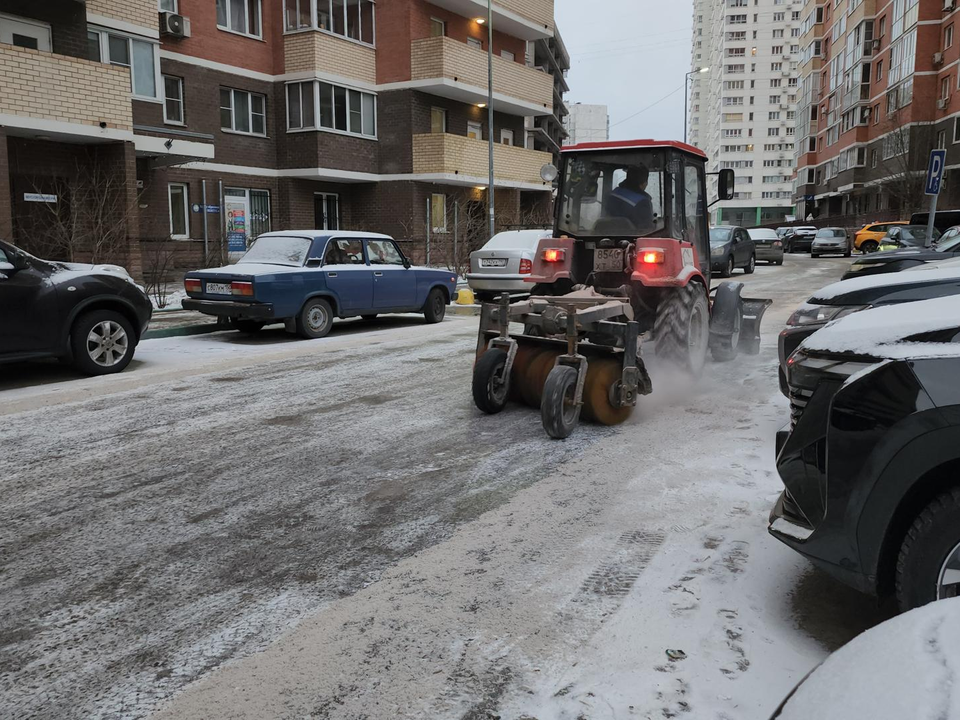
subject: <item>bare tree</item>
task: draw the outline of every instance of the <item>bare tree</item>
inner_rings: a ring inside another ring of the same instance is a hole
[[[41,246],[37,250],[50,257],[60,258],[73,262],[83,259],[95,263],[113,262],[122,263],[127,259],[129,224],[135,221],[136,202],[130,202],[125,177],[102,161],[98,159],[85,163],[77,163],[73,177],[52,180],[35,178],[30,182],[37,193],[56,194],[56,202],[38,203],[38,214],[33,219],[36,223],[34,243]]]
[[[168,305],[169,294],[167,285],[171,274],[176,270],[176,250],[173,241],[167,239],[141,242],[141,249],[143,261],[143,272],[146,292],[153,301],[156,308],[162,309]]]
[[[922,210],[924,198],[924,170],[926,161],[934,144],[931,126],[905,126],[903,122],[902,111],[898,110],[888,115],[885,126],[886,134],[882,142],[880,167],[884,176],[881,185],[896,206],[901,215],[906,216]]]

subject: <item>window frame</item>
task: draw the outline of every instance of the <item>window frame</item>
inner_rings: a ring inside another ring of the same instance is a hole
[[[179,0],[157,0],[158,4],[158,12],[168,12],[178,14],[179,12]],[[173,9],[165,9],[164,6],[165,3],[172,3]]]
[[[448,126],[448,116],[447,109],[439,106],[431,106],[431,134],[446,134]],[[441,121],[441,128],[438,132],[433,129],[434,112],[440,115]]]
[[[232,127],[226,128],[222,126],[222,118],[220,130],[227,133],[248,136],[265,138],[268,137],[267,114],[267,98],[265,94],[221,85],[218,89],[219,92],[226,90],[230,92],[231,96],[231,104],[230,108],[231,116],[231,123]],[[248,95],[249,131],[239,130],[236,129],[236,103],[235,101],[236,93],[243,93]],[[254,115],[252,98],[257,95],[263,99],[263,133],[253,132],[253,119]],[[225,109],[218,97],[218,107],[221,112]]]
[[[190,239],[190,215],[189,184],[184,182],[170,182],[168,185],[168,214],[170,234],[170,238],[176,240],[186,240]],[[179,234],[175,233],[174,222],[173,193],[174,187],[183,190],[183,217],[185,234]]]
[[[159,49],[160,45],[159,41],[106,27],[87,24],[88,44],[92,39],[90,34],[96,34],[98,39],[100,63],[127,68],[130,74],[131,98],[145,102],[163,103],[162,87],[163,79],[160,64]],[[155,96],[144,95],[136,93],[135,80],[133,42],[137,42],[151,46],[153,55]],[[110,61],[109,41],[111,36],[126,40],[129,65]]]
[[[515,134],[513,129],[505,128],[501,128],[500,135],[500,144],[503,145],[512,147],[515,146]],[[508,136],[510,141],[508,144],[505,140]]]
[[[337,38],[372,48],[376,48],[377,13],[376,8],[378,0],[357,0],[358,23],[357,30],[359,37],[355,38],[348,34],[347,14],[350,4],[349,0],[343,0],[344,15],[342,19],[344,32],[340,33],[335,30],[336,25],[333,21],[333,5],[332,0],[297,0],[298,4],[307,3],[310,8],[311,25],[289,27],[287,21],[286,0],[282,0],[281,7],[283,34],[290,34],[304,32],[321,32]],[[369,3],[373,11],[371,15],[371,37],[369,41],[363,39],[364,35],[363,10],[364,2]],[[333,28],[321,27],[319,20],[319,13],[320,3],[324,3]],[[438,21],[440,18],[431,18],[431,21]],[[444,21],[444,30],[446,30],[446,23]]]
[[[324,224],[329,224],[329,219],[327,215],[327,211],[329,207],[328,202],[331,197],[336,198],[336,228],[327,227],[318,229],[333,232],[340,232],[341,221],[341,205],[339,193],[321,192],[314,192],[314,203],[316,204],[317,197],[322,198],[324,209]]]
[[[467,120],[467,126],[466,137],[469,139],[474,139],[479,141],[483,141],[483,125],[481,122],[471,121]],[[472,128],[476,128],[478,131],[476,138],[470,138],[470,132]]]
[[[446,203],[447,199],[446,194],[440,193],[431,193],[430,200],[431,198],[431,216],[429,219],[432,232],[436,234],[448,234],[448,216]],[[442,202],[438,205],[442,208],[443,216],[443,225],[437,225],[433,222],[436,216],[438,204],[436,202],[436,198],[442,198]]]
[[[163,110],[164,124],[182,126],[186,126],[185,117],[184,84],[183,78],[175,75],[162,74],[163,88]],[[179,103],[180,115],[179,119],[171,119],[167,113],[168,108],[167,103],[170,98],[167,96],[166,87],[166,83],[168,79],[175,80],[179,89],[179,97],[175,101]]]
[[[284,97],[287,133],[314,132],[324,132],[371,140],[378,140],[378,119],[377,94],[369,91],[316,79],[287,81],[284,87]],[[290,118],[290,86],[301,86],[305,83],[313,84],[314,118],[314,126],[291,127]],[[322,125],[322,86],[330,86],[332,127]],[[342,89],[346,104],[345,119],[346,129],[336,128],[338,113],[336,88]],[[360,98],[360,133],[350,130],[353,113],[351,106],[351,98],[357,94]],[[368,134],[362,131],[367,124],[368,110],[372,112],[373,134]],[[365,102],[364,96],[368,96],[371,99]]]
[[[253,39],[263,40],[263,0],[254,0],[257,4],[257,27],[259,32],[255,34],[247,31],[241,31],[233,28],[228,25],[221,25],[219,21],[219,13],[217,18],[216,25],[217,29],[229,33]],[[216,6],[222,1],[225,5],[226,10],[225,14],[228,24],[230,21],[232,4],[238,2],[242,3],[244,7],[247,29],[250,25],[250,18],[248,13],[250,0],[215,0],[215,13],[217,10]]]

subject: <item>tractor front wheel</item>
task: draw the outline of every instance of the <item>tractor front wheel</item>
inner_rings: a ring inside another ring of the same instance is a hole
[[[701,375],[705,364],[709,337],[709,307],[706,291],[701,283],[691,282],[686,287],[667,290],[659,306],[654,328],[657,356],[674,363],[697,378]]]

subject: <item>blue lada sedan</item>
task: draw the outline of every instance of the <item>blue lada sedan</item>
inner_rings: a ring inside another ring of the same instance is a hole
[[[256,332],[268,323],[285,322],[287,329],[305,338],[321,338],[329,333],[334,318],[362,317],[368,320],[384,313],[422,313],[428,323],[440,323],[456,290],[456,275],[451,271],[412,266],[393,239],[388,236],[371,233],[311,230],[274,232],[261,235],[237,264],[218,268],[194,271],[186,274],[185,287],[189,299],[182,301],[182,308],[232,319],[235,327],[244,332]]]

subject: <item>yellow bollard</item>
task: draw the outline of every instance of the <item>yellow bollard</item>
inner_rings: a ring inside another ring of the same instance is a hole
[[[459,305],[475,305],[475,297],[473,292],[470,288],[459,289],[457,293],[456,302]]]

